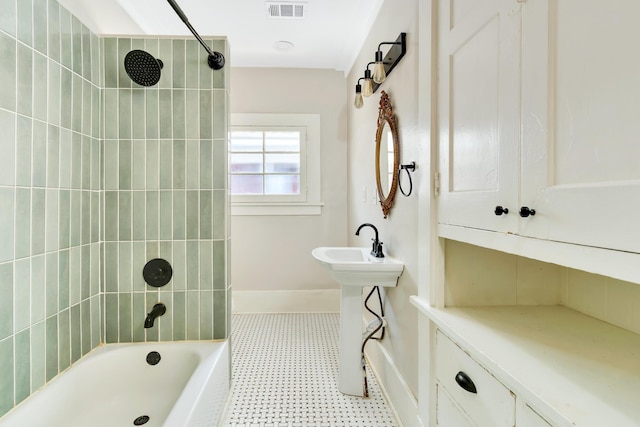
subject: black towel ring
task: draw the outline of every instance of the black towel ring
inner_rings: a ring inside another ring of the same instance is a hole
[[[405,192],[402,187],[400,176],[399,175],[398,184],[399,188],[402,194],[406,197],[410,196],[412,192],[412,180],[410,171],[411,172],[415,172],[416,165],[414,160],[409,164],[404,164],[400,165],[399,171],[401,176],[402,169],[406,171],[408,176],[410,185],[408,193],[405,193]]]

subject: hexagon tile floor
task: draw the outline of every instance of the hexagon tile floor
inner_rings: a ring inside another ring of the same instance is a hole
[[[367,378],[370,398],[361,398],[344,395],[337,390],[339,314],[244,314],[233,316],[233,323],[231,341],[233,351],[232,374],[232,394],[223,427],[394,427],[398,425],[371,372],[367,369]]]

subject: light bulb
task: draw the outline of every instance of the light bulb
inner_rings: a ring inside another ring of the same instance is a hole
[[[368,97],[372,95],[373,93],[373,83],[371,79],[367,78],[368,79],[364,79],[364,82],[362,86],[362,94],[364,97]]]
[[[379,61],[374,64],[373,69],[373,81],[379,84],[381,84],[386,78],[386,73],[384,67],[383,61]]]
[[[356,93],[354,103],[355,108],[359,109],[363,107],[362,87],[359,82],[363,79],[361,77],[359,80],[358,78],[358,83],[356,84],[355,91]]]
[[[355,108],[359,109],[363,107],[363,97],[361,92],[357,92],[355,98],[354,104]]]

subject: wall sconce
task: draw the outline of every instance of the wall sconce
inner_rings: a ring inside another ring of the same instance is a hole
[[[355,108],[359,109],[363,107],[363,103],[362,88],[360,81],[364,78],[362,77],[358,79],[358,83],[356,85],[356,92],[354,104]]]
[[[368,63],[364,73],[364,77],[359,78],[356,87],[356,98],[354,104],[356,108],[362,108],[363,104],[363,96],[368,97],[375,93],[380,85],[389,75],[393,69],[403,57],[406,52],[406,33],[402,32],[394,42],[383,42],[378,45],[378,49],[375,53],[375,61]],[[381,49],[381,45],[392,45],[388,52],[383,56]],[[373,63],[373,70],[368,69]],[[363,84],[359,84],[361,80],[364,80]]]
[[[379,85],[386,79],[396,65],[402,58],[406,52],[406,33],[402,32],[395,42],[383,42],[378,45],[378,49],[375,54],[375,64],[373,70],[373,81]],[[380,47],[383,45],[392,45],[392,46],[384,57]]]

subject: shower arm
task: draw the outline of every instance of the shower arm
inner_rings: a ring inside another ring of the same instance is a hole
[[[167,0],[168,2],[176,13],[199,42],[207,52],[209,56],[209,64],[211,68],[216,69],[221,69],[224,65],[224,57],[221,53],[213,51],[205,42],[193,27],[190,23],[188,19],[180,7],[174,0]],[[213,64],[219,64],[221,61],[221,65],[216,66]]]

